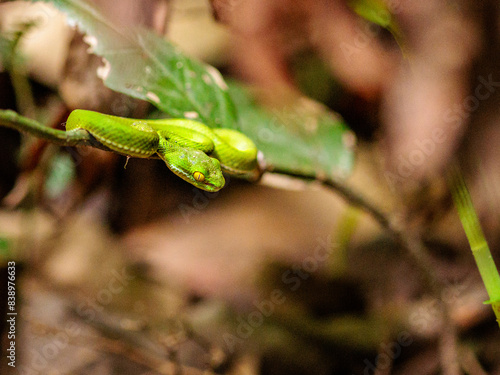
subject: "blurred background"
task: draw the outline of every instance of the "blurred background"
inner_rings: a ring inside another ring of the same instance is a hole
[[[6,262],[16,260],[17,286],[17,371],[28,374],[440,374],[443,366],[437,347],[444,325],[418,267],[373,218],[352,206],[333,190],[292,177],[265,174],[258,184],[232,178],[218,194],[200,191],[171,174],[162,161],[131,159],[91,148],[64,148],[0,127],[0,244],[2,279],[6,281]],[[459,368],[468,374],[500,374],[500,334],[490,307],[483,304],[487,297],[448,191],[444,170],[454,161],[460,162],[494,258],[499,260],[500,196],[500,92],[500,6],[495,0],[444,2],[315,0],[124,0],[117,2],[98,0],[93,2],[104,15],[123,28],[139,24],[165,36],[186,53],[218,68],[226,78],[239,80],[264,92],[263,105],[275,105],[288,93],[301,93],[340,114],[356,136],[345,141],[355,145],[356,164],[345,181],[394,220],[420,234],[429,248],[436,274],[446,282],[441,298],[451,306],[451,317],[458,331]],[[59,129],[72,109],[83,108],[120,116],[142,118],[152,111],[151,105],[107,89],[96,73],[103,59],[89,53],[88,39],[66,23],[65,16],[48,4],[0,0],[0,109],[11,109]],[[363,9],[371,6],[389,13],[392,21],[386,29],[364,16]],[[13,373],[2,357],[1,374]],[[2,330],[2,350],[7,343],[5,324]]]

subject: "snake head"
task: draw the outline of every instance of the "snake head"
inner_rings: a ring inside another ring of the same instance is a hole
[[[225,184],[225,180],[223,176],[220,163],[217,159],[210,157],[201,151],[189,148],[178,147],[176,151],[162,156],[170,170],[180,177],[198,188],[211,192],[215,192],[221,189]]]

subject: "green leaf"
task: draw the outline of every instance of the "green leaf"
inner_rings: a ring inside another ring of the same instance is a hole
[[[223,78],[215,68],[185,56],[179,49],[152,32],[140,28],[120,29],[115,26],[89,4],[80,0],[43,0],[53,4],[66,13],[70,23],[78,24],[81,30],[87,34],[86,40],[91,46],[92,52],[106,59],[105,66],[98,70],[98,74],[109,88],[142,100],[148,101],[170,116],[180,118],[196,118],[208,125],[216,127],[229,126],[236,120],[234,107],[228,95]]]
[[[7,260],[12,258],[11,245],[10,241],[7,238],[0,235],[0,266],[2,266]]]
[[[146,100],[171,117],[184,118],[195,118],[212,127],[224,127],[240,130],[252,139],[263,154],[269,169],[309,177],[337,177],[351,172],[353,161],[352,145],[355,138],[338,116],[312,100],[301,98],[278,111],[269,111],[258,106],[249,93],[240,87],[234,86],[229,89],[218,71],[214,68],[186,56],[178,49],[162,38],[144,29],[132,28],[125,31],[117,28],[94,8],[81,0],[43,0],[54,4],[67,14],[86,34],[94,53],[105,58],[107,63],[100,73],[107,87],[136,98]]]
[[[404,36],[401,31],[398,24],[392,14],[385,0],[349,0],[348,4],[359,16],[370,22],[380,26],[388,30],[394,38],[404,56],[407,57],[408,53]]]
[[[384,0],[352,0],[348,2],[348,3],[355,12],[361,17],[369,21],[382,27],[386,28],[390,26],[392,22],[392,16]]]
[[[316,178],[344,177],[351,172],[354,161],[354,152],[355,136],[348,128],[340,117],[320,104],[304,97],[297,97],[280,109],[266,109],[259,105],[252,95],[251,91],[238,84],[230,84],[230,93],[238,109],[239,121],[238,129],[251,138],[264,155],[268,170]]]

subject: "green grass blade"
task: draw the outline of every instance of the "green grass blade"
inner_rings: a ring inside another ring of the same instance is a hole
[[[500,276],[492,256],[473,205],[471,198],[463,177],[458,167],[454,166],[449,175],[450,187],[454,203],[469,243],[479,271],[490,299],[487,303],[491,303],[498,323],[500,324]]]

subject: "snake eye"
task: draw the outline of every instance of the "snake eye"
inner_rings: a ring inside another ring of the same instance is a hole
[[[198,182],[203,182],[205,179],[205,175],[202,173],[198,171],[194,172],[193,175],[194,179]]]

